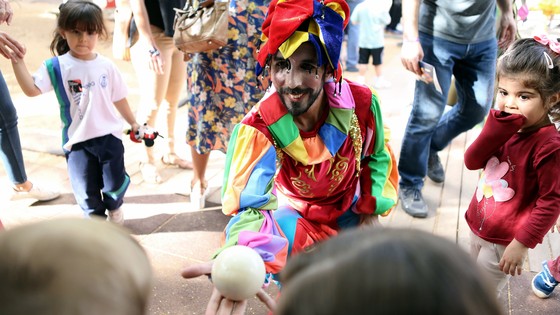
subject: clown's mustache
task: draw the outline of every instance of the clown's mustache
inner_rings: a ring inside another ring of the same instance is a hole
[[[287,88],[280,88],[279,91],[280,94],[298,94],[311,93],[312,91],[311,89],[293,88],[295,89]]]

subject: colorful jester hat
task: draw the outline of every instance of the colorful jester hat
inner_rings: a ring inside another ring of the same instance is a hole
[[[343,0],[273,0],[269,6],[268,12],[262,27],[263,33],[261,39],[263,43],[258,53],[258,63],[256,67],[257,75],[261,74],[269,58],[280,50],[284,58],[289,58],[300,45],[306,42],[311,42],[315,47],[318,59],[318,67],[328,63],[335,72],[335,79],[340,82],[341,74],[339,59],[344,33],[344,29],[348,23],[350,15],[348,4]]]

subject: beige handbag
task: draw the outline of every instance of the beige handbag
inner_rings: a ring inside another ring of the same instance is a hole
[[[114,23],[113,37],[112,50],[114,58],[126,61],[130,61],[130,49],[138,39],[138,33],[133,31],[131,33],[131,26],[133,18],[133,14],[130,5],[129,0],[117,0],[114,15],[115,25]]]
[[[186,54],[196,53],[218,49],[227,44],[228,26],[228,11],[229,3],[225,2],[209,0],[199,3],[195,0],[188,0],[183,9],[175,9],[176,13],[174,23],[174,34],[173,39],[177,48]]]

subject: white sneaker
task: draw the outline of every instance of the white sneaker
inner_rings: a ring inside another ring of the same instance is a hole
[[[35,184],[33,184],[32,188],[28,191],[14,191],[11,197],[11,200],[32,199],[36,199],[40,201],[47,201],[55,199],[59,197],[60,193],[57,191],[48,190],[44,188],[42,188]]]
[[[365,76],[358,76],[356,80],[357,83],[362,84],[366,84],[366,80]]]
[[[382,78],[378,78],[375,82],[374,84],[374,88],[379,89],[389,88],[391,87],[391,83],[388,81]]]
[[[124,225],[124,214],[121,208],[119,208],[117,209],[109,211],[108,209],[108,221],[112,222],[119,225]]]

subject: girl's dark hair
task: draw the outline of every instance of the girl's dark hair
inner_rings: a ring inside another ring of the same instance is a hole
[[[56,30],[54,32],[54,37],[51,43],[50,49],[53,55],[61,55],[66,53],[71,50],[67,42],[60,33],[61,30],[69,31],[72,30],[77,30],[86,32],[99,34],[101,39],[106,39],[108,33],[104,21],[103,13],[101,8],[93,2],[85,0],[68,0],[68,2],[61,4],[59,8],[59,13]]]
[[[547,106],[547,109],[553,121],[560,121],[560,99],[555,103],[550,104],[548,99],[552,96],[560,92],[560,58],[559,54],[551,50],[549,46],[542,44],[531,38],[524,38],[516,41],[498,60],[497,67],[497,82],[501,77],[514,78],[521,80],[522,84],[539,92],[540,96]]]

